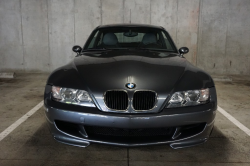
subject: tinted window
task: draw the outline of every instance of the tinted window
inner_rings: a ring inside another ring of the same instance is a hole
[[[175,46],[174,46],[172,41],[166,32],[162,30],[154,28],[147,28],[143,27],[139,28],[129,27],[123,27],[119,28],[102,28],[98,30],[93,32],[93,33],[88,40],[86,44],[84,49],[134,49],[138,48],[149,49],[159,50],[172,51],[176,51]]]

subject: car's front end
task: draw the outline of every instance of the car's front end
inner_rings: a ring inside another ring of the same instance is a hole
[[[167,52],[154,50],[134,49],[112,49],[114,50],[103,49],[101,50],[87,50],[77,57],[69,64],[58,69],[51,74],[49,78],[45,89],[44,100],[45,111],[47,120],[54,138],[58,141],[67,144],[76,146],[85,147],[92,143],[99,143],[129,147],[162,144],[169,144],[173,148],[180,148],[192,146],[206,142],[212,132],[217,106],[216,92],[212,78],[207,74],[201,70],[193,66],[183,58],[179,57],[177,52]],[[122,33],[128,37],[133,37],[137,35],[129,30],[129,34]],[[153,37],[147,34],[146,37]]]
[[[183,108],[163,108],[160,113],[150,114],[118,114],[106,112],[101,112],[98,108],[69,105],[62,104],[52,100],[51,97],[51,86],[47,85],[46,89],[48,98],[46,98],[45,104],[47,120],[48,120],[51,131],[55,139],[60,142],[72,145],[84,147],[88,146],[91,143],[101,143],[113,145],[128,146],[139,146],[161,144],[169,143],[172,148],[178,148],[187,147],[203,143],[207,140],[212,130],[216,111],[216,98],[212,97],[216,95],[215,88],[210,88],[210,94],[211,96],[209,103],[199,106]]]

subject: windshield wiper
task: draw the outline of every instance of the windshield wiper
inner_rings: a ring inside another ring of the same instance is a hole
[[[92,48],[88,49],[82,50],[83,52],[92,51],[96,51],[107,50],[104,48]]]
[[[156,51],[169,52],[173,52],[175,51],[163,49],[151,48],[147,48],[139,47],[136,49],[143,50],[152,51]]]
[[[128,50],[128,48],[108,48],[104,47],[102,48],[92,48],[84,50],[83,51],[83,52],[90,51],[95,51],[108,50]]]
[[[105,48],[103,49],[110,50],[128,50],[128,48]]]

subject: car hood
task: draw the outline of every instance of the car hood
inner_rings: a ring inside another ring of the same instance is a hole
[[[82,56],[78,58],[75,58],[74,63],[79,74],[83,78],[84,82],[88,85],[91,90],[95,89],[98,91],[113,89],[125,89],[125,83],[132,83],[136,84],[136,89],[145,89],[157,91],[170,91],[173,87],[184,71],[186,66],[186,61],[175,56],[168,58],[152,58],[152,56],[141,56],[130,54],[132,55],[127,55],[111,56],[107,55],[107,58],[96,57],[90,56]],[[145,52],[148,54],[150,52]]]
[[[177,56],[177,54],[149,51],[125,51],[120,51],[87,52],[82,55],[77,57],[69,64],[56,70],[50,77],[47,83],[61,86],[81,89],[85,89],[94,93],[102,93],[107,90],[116,89],[126,89],[125,84],[128,83],[132,83],[136,84],[135,90],[152,90],[161,93],[168,94],[174,91],[190,90],[195,89],[200,89],[214,86],[213,81],[209,75],[192,65],[184,58]]]

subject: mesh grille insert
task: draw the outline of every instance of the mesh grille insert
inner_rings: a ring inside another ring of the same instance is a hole
[[[113,90],[111,91],[107,91],[104,96],[105,103],[108,108],[116,110],[126,110],[128,106],[128,95],[125,91],[117,90]]]
[[[133,100],[133,108],[136,110],[148,110],[152,109],[155,105],[156,101],[156,93],[152,91],[137,91],[134,93]]]

